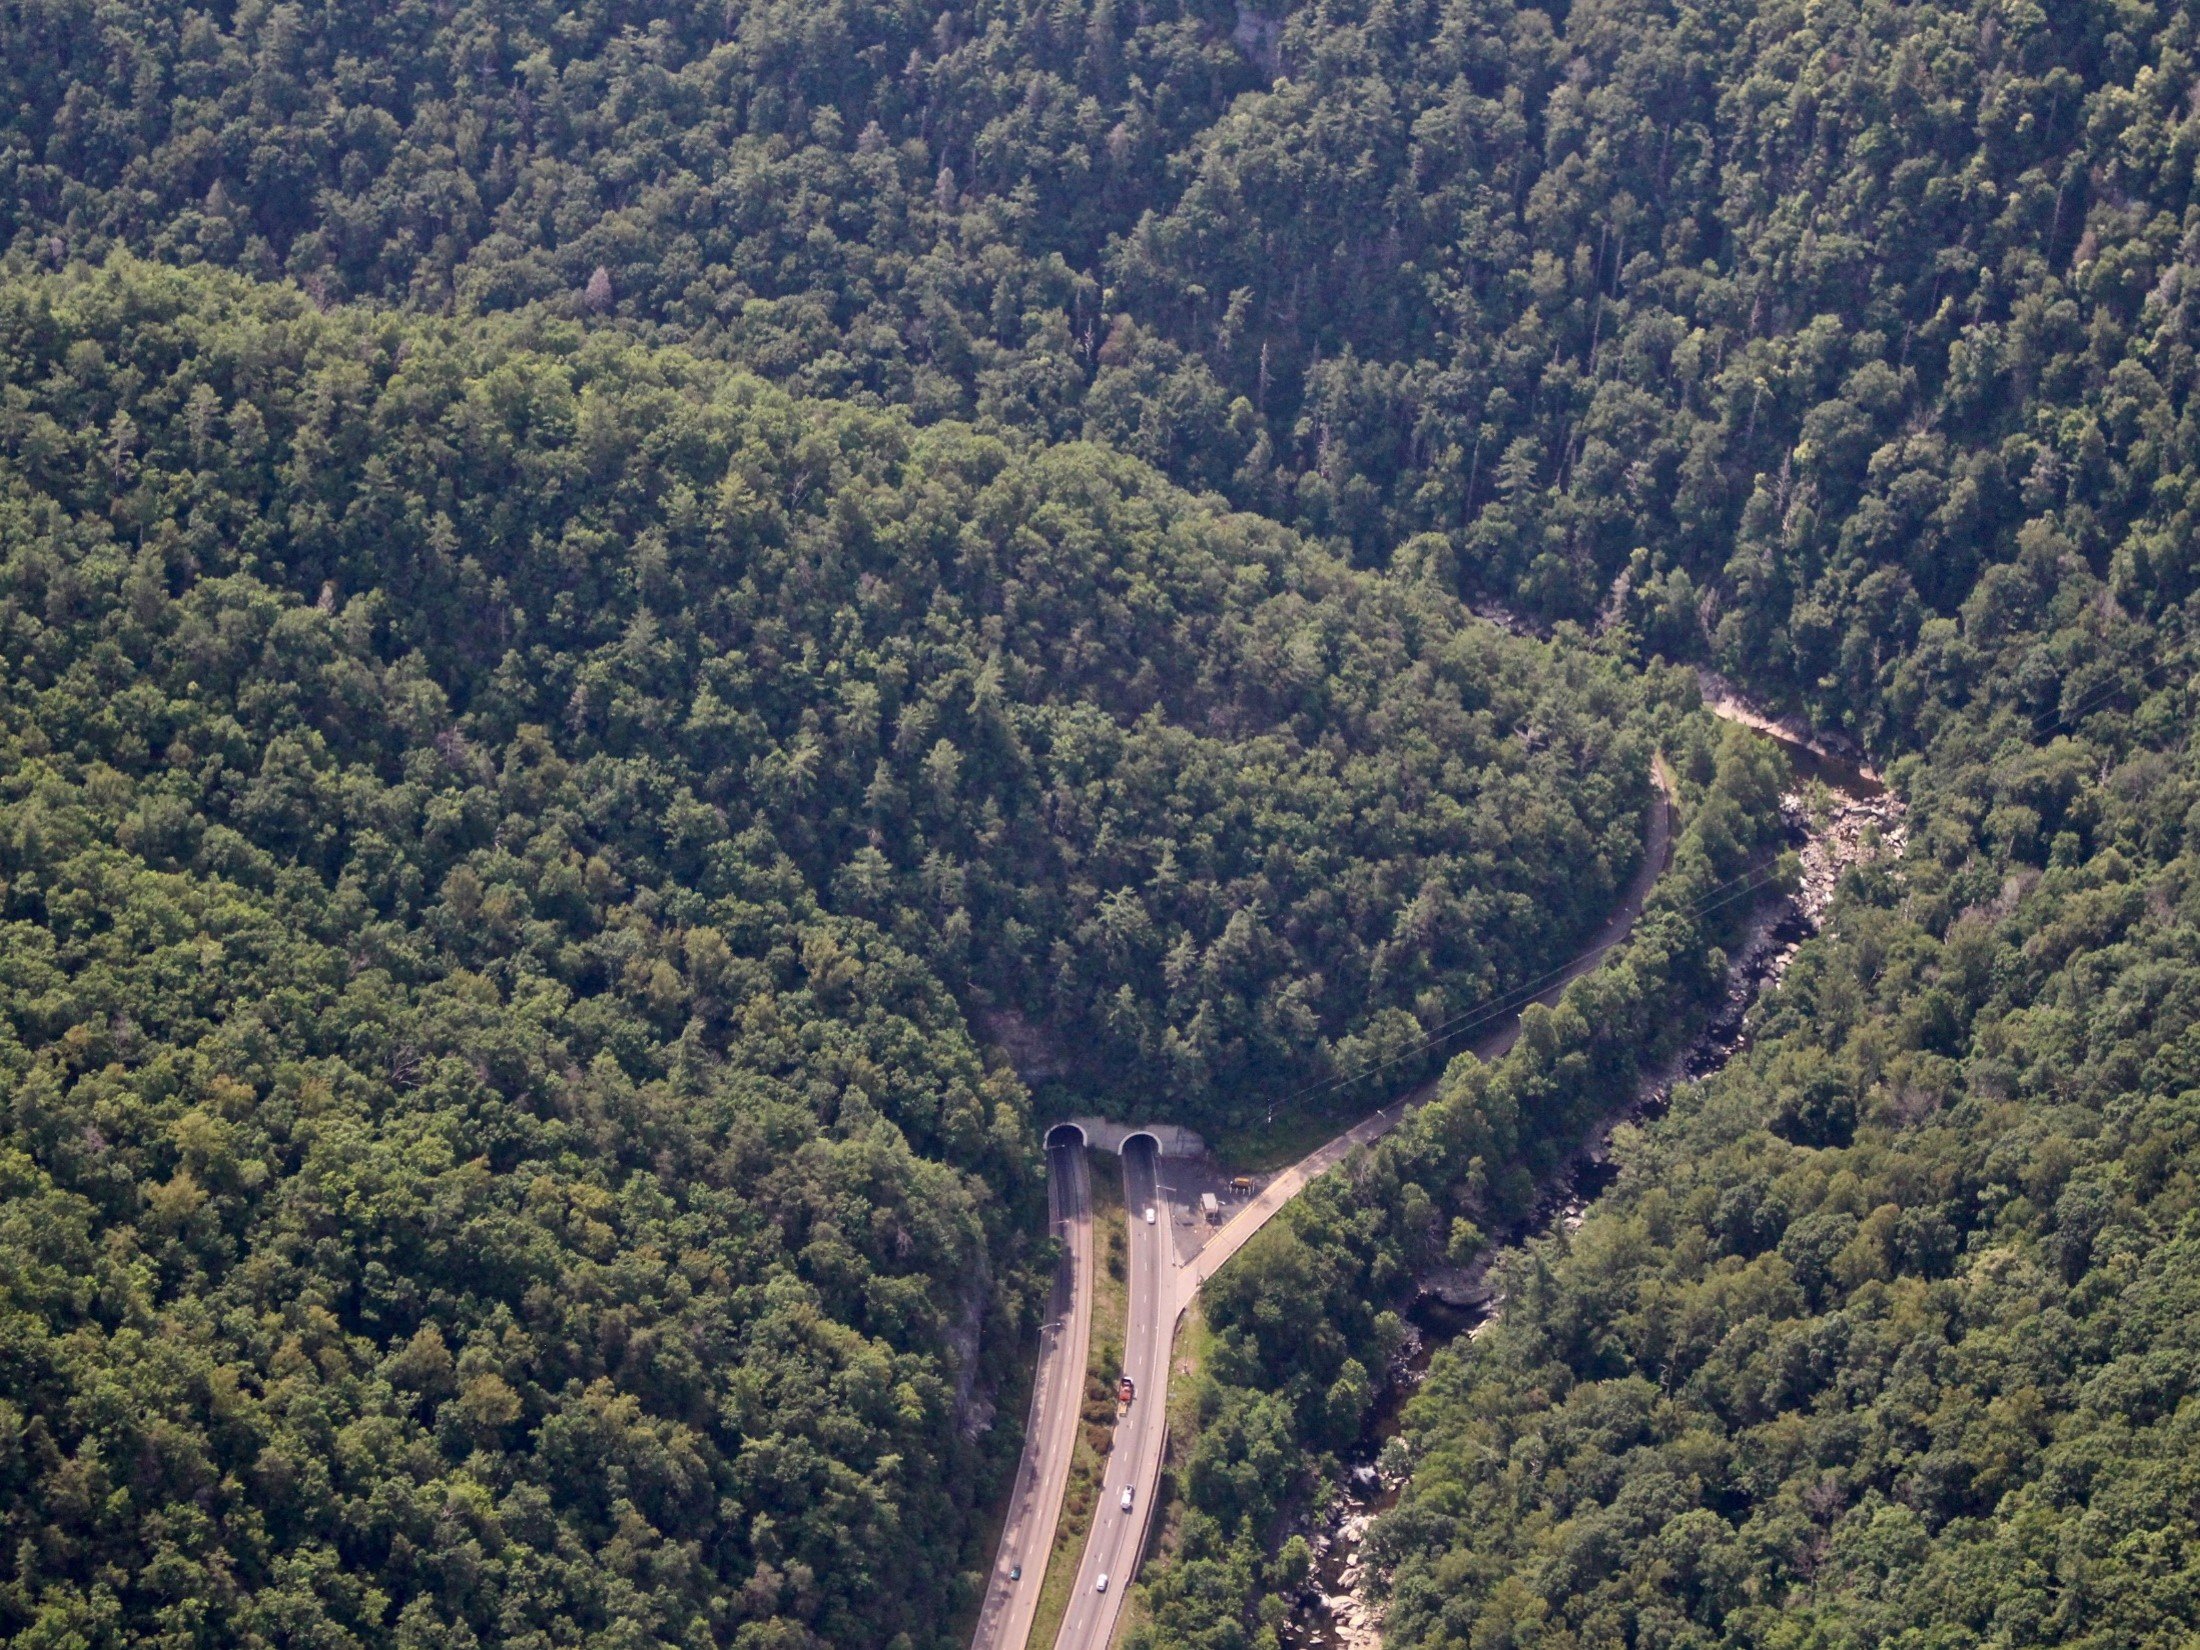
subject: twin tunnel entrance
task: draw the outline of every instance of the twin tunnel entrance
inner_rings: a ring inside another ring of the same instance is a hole
[[[1158,1158],[1199,1158],[1206,1154],[1206,1144],[1196,1132],[1181,1125],[1166,1122],[1128,1123],[1092,1116],[1080,1116],[1062,1120],[1048,1129],[1044,1141],[1050,1149],[1058,1145],[1083,1145],[1093,1149],[1120,1154],[1133,1141],[1146,1140]]]
[[[1121,1158],[1124,1204],[1134,1227],[1142,1210],[1148,1226],[1156,1225],[1156,1212],[1166,1200],[1161,1180],[1161,1162],[1166,1153],[1163,1140],[1151,1129],[1109,1124],[1093,1125],[1079,1119],[1058,1124],[1049,1129],[1044,1140],[1050,1160],[1049,1176],[1059,1182],[1070,1176],[1061,1155],[1086,1150],[1108,1151]],[[1165,1210],[1158,1224],[1166,1234],[1167,1222]],[[1081,1163],[1074,1180],[1084,1183]]]
[[[1082,1149],[1114,1152],[1120,1156],[1123,1194],[1121,1238],[1120,1259],[1107,1267],[1123,1284],[1119,1372],[1098,1372],[1115,1383],[1116,1408],[1112,1445],[1102,1466],[1098,1497],[1054,1650],[1103,1650],[1113,1639],[1125,1592],[1139,1569],[1157,1495],[1165,1446],[1169,1363],[1177,1311],[1173,1222],[1161,1170],[1163,1158],[1183,1151],[1183,1132],[1166,1125],[1143,1127],[1078,1117],[1046,1130],[1050,1178],[1057,1186],[1083,1188],[1091,1184]],[[1073,1309],[1086,1314],[1078,1340],[1090,1347],[1091,1291],[1080,1291]],[[1074,1388],[1082,1399],[1086,1371],[1080,1368]],[[1086,1277],[1091,1277],[1090,1240],[1084,1246]],[[1071,1446],[1077,1417],[1067,1414]]]
[[[1087,1125],[1073,1121],[1054,1125],[1045,1136],[1045,1146],[1050,1152],[1060,1147],[1090,1147],[1122,1154],[1135,1142],[1142,1142],[1157,1155],[1164,1155],[1164,1145],[1153,1130],[1146,1128],[1125,1128],[1120,1125],[1106,1126],[1094,1132],[1105,1134],[1106,1138],[1094,1139],[1087,1133]]]

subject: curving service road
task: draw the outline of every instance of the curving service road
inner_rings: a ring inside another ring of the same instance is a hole
[[[1311,1180],[1386,1133],[1435,1092],[1441,1077],[1423,1083],[1298,1161],[1247,1203],[1187,1262],[1177,1265],[1170,1253],[1170,1218],[1152,1136],[1136,1133],[1124,1141],[1123,1158],[1131,1245],[1125,1364],[1137,1387],[1137,1400],[1119,1420],[1091,1536],[1054,1650],[1107,1650],[1148,1529],[1164,1453],[1167,1380],[1177,1321],[1199,1288]],[[1075,1428],[1075,1400],[1049,1420],[1063,1433],[1043,1432],[1037,1393],[1021,1474],[1055,1483],[1051,1500],[1030,1500],[1022,1480],[972,1650],[1025,1650],[1046,1550],[1058,1514]],[[1523,1003],[1554,1002],[1567,984],[1594,968],[1631,930],[1671,855],[1674,784],[1661,759],[1657,765],[1642,865],[1597,936],[1549,984]],[[1513,1010],[1469,1048],[1486,1061],[1501,1056],[1518,1036],[1520,1009]],[[1081,1381],[1089,1348],[1090,1283],[1072,1308],[1082,1312],[1071,1381]],[[995,1604],[1017,1553],[1027,1554],[1017,1611]],[[1061,1375],[1048,1367],[1070,1353],[1066,1337],[1042,1345],[1039,1387],[1049,1391]],[[1063,1148],[1049,1145],[1056,1178],[1085,1171],[1081,1136],[1072,1171],[1063,1164]],[[1124,1487],[1132,1490],[1133,1506],[1127,1513],[1119,1505]],[[1090,1273],[1089,1218],[1082,1275]],[[1149,1205],[1157,1214],[1152,1226],[1142,1216]]]
[[[1088,1160],[1082,1137],[1071,1131],[1057,1131],[1048,1148],[1050,1218],[1063,1252],[1050,1297],[1035,1374],[1024,1452],[989,1587],[973,1641],[974,1650],[1022,1650],[1030,1634],[1061,1509],[1075,1443],[1088,1357],[1094,1286],[1094,1257]]]
[[[1243,1206],[1182,1269],[1178,1293],[1184,1302],[1309,1182],[1350,1155],[1354,1149],[1373,1143],[1395,1128],[1409,1112],[1435,1095],[1442,1081],[1441,1072],[1315,1150],[1281,1173]],[[1644,860],[1619,902],[1593,940],[1548,985],[1510,1012],[1467,1049],[1486,1063],[1496,1060],[1509,1050],[1519,1034],[1521,1012],[1530,1004],[1554,1005],[1568,984],[1592,970],[1631,930],[1671,857],[1674,782],[1660,759],[1646,828]]]

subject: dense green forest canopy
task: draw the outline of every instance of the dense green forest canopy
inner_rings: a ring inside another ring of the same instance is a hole
[[[1725,989],[1724,956],[1762,892],[1784,878],[1778,798],[1787,772],[1763,741],[1686,711],[1695,684],[1679,672],[1654,674],[1648,686],[1671,706],[1666,725],[1685,825],[1633,931],[1599,969],[1570,984],[1553,1008],[1530,1007],[1512,1051],[1491,1066],[1465,1055],[1447,1070],[1435,1096],[1373,1149],[1311,1186],[1202,1292],[1207,1350],[1192,1387],[1192,1427],[1179,1477],[1183,1506],[1171,1564],[1148,1584],[1147,1613],[1128,1639],[1142,1650],[1270,1644],[1307,1579],[1311,1551],[1302,1525],[1309,1500],[1338,1476],[1337,1455],[1360,1446],[1386,1382],[1409,1341],[1404,1316],[1422,1277],[1485,1259],[1493,1236],[1528,1220],[1586,1132],[1686,1038]]]
[[[1845,877],[1826,936],[1807,945],[1755,1014],[1743,1056],[1705,1084],[1681,1086],[1671,1116],[1620,1137],[1621,1179],[1578,1226],[1495,1256],[1496,1322],[1439,1356],[1387,1459],[1406,1485],[1368,1540],[1389,1643],[1417,1647],[1663,1644],[1774,1647],[2177,1643],[2199,1628],[2200,1529],[2192,1518],[2194,1134],[2200,1047],[2200,756],[2194,749],[2193,603],[2146,621],[2123,611],[2065,538],[2042,530],[1964,606],[1950,676],[1977,686],[1889,776],[1910,800],[1910,849]],[[1484,1257],[1585,1129],[1703,1014],[1706,946],[1732,934],[1697,889],[1751,845],[1747,799],[1781,780],[1744,749],[1698,747],[1681,853],[1639,936],[1492,1067],[1462,1058],[1432,1104],[1347,1173],[1311,1189],[1204,1297],[1214,1348],[1198,1385],[1177,1560],[1152,1581],[1140,1650],[1269,1643],[1308,1574],[1305,1516],[1363,1434],[1419,1278]],[[2054,710],[2031,710],[2047,675],[2064,684]]]
[[[1502,1320],[1438,1366],[1394,1459],[1412,1476],[1371,1546],[1391,1642],[1412,1646],[2168,1644],[2194,1632],[2189,1363],[2194,804],[2189,270],[2193,240],[2192,12],[2176,5],[1572,7],[1525,215],[1575,237],[1572,265],[1521,238],[1514,267],[1548,299],[1586,290],[1572,338],[1488,314],[1461,333],[1498,365],[1501,339],[1541,336],[1525,364],[1604,350],[1587,416],[1507,453],[1523,484],[1446,546],[1470,584],[1520,562],[1522,522],[1574,556],[1600,522],[1635,542],[1603,611],[1644,647],[1702,656],[1880,742],[1915,813],[1907,857],[1843,886],[1832,925],[1758,1017],[1749,1054],[1641,1138],[1620,1188],[1581,1227],[1502,1264]],[[1147,1645],[1266,1644],[1307,1572],[1302,1520],[1393,1350],[1417,1271],[1479,1252],[1508,1207],[1504,1180],[1409,1133],[1248,1251],[1246,1272],[1208,1302],[1221,1352],[1201,1397],[1180,1560],[1153,1583]],[[1446,1101],[1569,1090],[1597,1046],[1560,1037],[1447,1078]],[[1281,98],[1243,101],[1225,126],[1240,156]],[[1266,178],[1311,147],[1306,125],[1265,148]],[[1525,604],[1552,611],[1531,562]]]
[[[2112,614],[2092,573],[2070,554],[2036,556],[1965,618],[1992,697],[1902,767],[1918,843],[1902,864],[1857,875],[1828,937],[1801,953],[1742,1061],[1696,1089],[1628,1154],[1621,1184],[1579,1228],[1508,1263],[1502,1320],[1439,1369],[1408,1415],[1412,1481],[1375,1538],[1394,1579],[1388,1642],[1406,1647],[1644,1642],[1744,1646],[2168,1644],[2200,1631],[2194,1319],[2200,1052],[2200,783],[2188,613],[2158,632]],[[2040,722],[2011,707],[2043,642],[2116,671],[2115,687]]]
[[[431,776],[456,792],[430,827],[434,858],[408,868],[370,838],[370,817],[332,829],[293,824],[280,845],[332,881],[351,872],[377,916],[405,920],[440,904],[473,964],[524,959],[587,995],[625,978],[564,947],[565,871],[628,829],[655,876],[692,877],[727,836],[764,827],[838,910],[875,920],[975,1001],[1021,1011],[1195,1121],[1227,1115],[1217,1094],[1352,1066],[1368,1036],[1402,1038],[1549,962],[1599,917],[1638,859],[1648,768],[1619,677],[1586,661],[1555,674],[1433,592],[1352,575],[1255,518],[1216,515],[1122,458],[1089,446],[1034,450],[838,406],[798,404],[722,367],[553,326],[541,334],[412,327],[219,282],[130,271],[105,282],[25,287],[0,314],[16,396],[3,439],[27,490],[138,543],[169,582],[250,572],[290,590],[414,682],[410,739],[435,747]],[[467,794],[517,750],[634,774],[585,839],[512,841],[494,804]],[[316,791],[356,764],[399,778],[407,751],[358,745],[342,688],[297,670],[300,728],[248,782]],[[156,759],[169,736],[124,698],[108,705],[114,759]],[[77,576],[39,555],[23,562],[23,608],[69,613]],[[665,987],[653,1015],[677,1029],[690,993]]]
[[[1355,574],[1268,523],[1219,513],[1103,448],[1042,449],[783,394],[722,365],[561,324],[417,322],[219,275],[127,263],[0,286],[0,1062],[9,1103],[0,1252],[0,1619],[26,1643],[941,1643],[971,1592],[978,1530],[1014,1431],[983,1426],[1034,1313],[1034,1131],[1023,1085],[982,1058],[969,1010],[1013,1008],[1194,1120],[1231,1116],[1221,1097],[1359,1062],[1574,944],[1639,858],[1647,759],[1624,676],[1467,623],[1444,594]]]
[[[1653,735],[1685,791],[1681,852],[1636,941],[1488,1069],[1462,1063],[1422,1119],[1268,1230],[1217,1287],[1173,1557],[1148,1588],[1140,1643],[1270,1650],[1305,1570],[1305,1509],[1369,1412],[1418,1274],[1480,1256],[1578,1134],[1706,1011],[1736,913],[1716,892],[1771,871],[1775,766],[1694,718],[1688,678],[1617,659],[1701,661],[1884,752],[1915,813],[1906,859],[1851,881],[1732,1070],[1680,1099],[1579,1234],[1507,1263],[1504,1320],[1436,1372],[1400,1447],[1415,1479],[1375,1539],[1401,1646],[2167,1643],[2191,1633],[2193,882],[2194,325],[2200,18],[2186,0],[1092,0],[542,7],[12,0],[0,13],[0,653],[7,667],[1,1050],[10,1098],[0,1490],[11,1545],[0,1619],[43,1640],[891,1642],[945,1637],[999,1448],[971,1430],[1031,1309],[1029,1103],[979,1051],[1011,1013],[1180,1112],[1227,1126],[1267,1091],[1363,1063],[1566,949],[1632,865]],[[1456,591],[1602,630],[1601,658],[1552,661],[1460,621]],[[117,251],[231,274],[84,273]]]
[[[793,382],[1048,436],[1095,435],[1372,561],[1406,560],[1549,618],[1612,613],[1669,656],[1703,648],[1751,679],[1878,738],[1913,738],[1922,724],[1911,669],[2028,518],[2053,509],[2120,597],[2178,599],[2191,590],[2188,213],[2199,141],[2190,8],[2161,0],[1988,3],[1363,0],[1273,6],[1170,0],[945,0],[574,10],[16,0],[0,75],[0,230],[19,259],[69,259],[120,245],[438,309],[545,305],[627,321]]]

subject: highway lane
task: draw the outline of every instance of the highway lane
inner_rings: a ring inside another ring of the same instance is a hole
[[[1107,1650],[1120,1616],[1124,1589],[1136,1570],[1161,1469],[1167,1376],[1179,1314],[1201,1286],[1310,1181],[1385,1134],[1436,1091],[1440,1079],[1431,1079],[1318,1148],[1270,1183],[1187,1263],[1178,1267],[1171,1252],[1170,1219],[1150,1137],[1135,1136],[1125,1144],[1126,1209],[1131,1235],[1126,1367],[1137,1385],[1137,1400],[1117,1428],[1100,1505],[1055,1650]],[[1631,930],[1670,859],[1676,786],[1661,759],[1657,765],[1642,866],[1593,940],[1528,1000],[1554,1003],[1567,984],[1594,968]],[[1518,1036],[1519,1010],[1500,1015],[1469,1047],[1485,1061],[1500,1058]],[[1134,1506],[1126,1515],[1119,1505],[1124,1486],[1133,1488]],[[1020,1641],[1004,1640],[991,1650],[1020,1650]],[[1147,1227],[1142,1211],[1154,1207],[1156,1223]],[[1108,1576],[1107,1593],[1096,1591],[1101,1574]]]
[[[1075,1445],[1087,1365],[1095,1276],[1089,1160],[1081,1138],[1065,1131],[1062,1143],[1047,1148],[1051,1228],[1063,1247],[1043,1329],[1019,1473],[973,1642],[973,1650],[1023,1650],[1032,1626],[1061,1509]]]
[[[1125,1143],[1122,1157],[1128,1230],[1128,1300],[1124,1370],[1135,1382],[1135,1400],[1117,1425],[1086,1550],[1056,1643],[1058,1650],[1105,1650],[1114,1634],[1126,1592],[1136,1569],[1149,1522],[1164,1449],[1168,1367],[1177,1311],[1170,1233],[1171,1212],[1159,1178],[1157,1153],[1151,1136],[1134,1136]],[[1120,1504],[1126,1487],[1133,1492],[1133,1505],[1127,1512]],[[1107,1576],[1107,1591],[1097,1589],[1102,1575]],[[1143,1217],[1150,1207],[1156,1216],[1151,1224]]]

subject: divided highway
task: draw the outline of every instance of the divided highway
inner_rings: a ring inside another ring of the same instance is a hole
[[[1108,1650],[1144,1543],[1163,1461],[1168,1370],[1178,1318],[1200,1287],[1311,1180],[1387,1133],[1436,1090],[1434,1079],[1364,1119],[1281,1173],[1186,1262],[1178,1265],[1171,1250],[1170,1219],[1152,1136],[1134,1134],[1124,1142],[1123,1157],[1130,1242],[1125,1371],[1136,1385],[1136,1399],[1119,1422],[1091,1534],[1054,1650]],[[1024,1650],[1074,1444],[1077,1397],[1089,1353],[1090,1275],[1089,1185],[1082,1142],[1072,1147],[1049,1146],[1055,1183],[1077,1175],[1085,1207],[1084,1291],[1072,1299],[1078,1322],[1074,1364],[1061,1371],[1070,1353],[1068,1334],[1042,1343],[1039,1389],[1047,1392],[1066,1377],[1070,1396],[1066,1409],[1042,1420],[1038,1391],[1015,1500],[973,1650]],[[1661,759],[1657,768],[1642,866],[1596,938],[1526,1002],[1553,1002],[1570,981],[1591,970],[1630,932],[1671,854],[1674,784]],[[1487,1061],[1503,1054],[1518,1035],[1520,1009],[1505,1011],[1470,1048]],[[1002,1596],[1009,1568],[1021,1558],[1023,1581]],[[1051,1500],[1026,1489],[1052,1482]],[[1120,1504],[1126,1488],[1133,1498],[1128,1511]]]
[[[1169,1212],[1159,1181],[1157,1151],[1152,1137],[1139,1135],[1125,1142],[1122,1156],[1129,1237],[1127,1260],[1129,1279],[1124,1371],[1135,1384],[1135,1399],[1119,1419],[1087,1545],[1056,1645],[1105,1647],[1112,1638],[1128,1584],[1136,1570],[1160,1474],[1165,1436],[1167,1377],[1176,1313]],[[1127,1491],[1132,1506],[1122,1506]]]
[[[1064,1254],[1052,1288],[1035,1375],[1023,1457],[974,1640],[974,1650],[1022,1650],[1030,1634],[1063,1501],[1076,1438],[1086,1370],[1095,1279],[1091,1196],[1087,1154],[1081,1138],[1066,1132],[1048,1147],[1050,1217]]]

